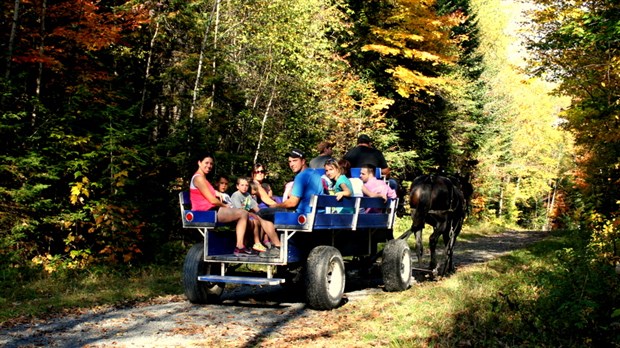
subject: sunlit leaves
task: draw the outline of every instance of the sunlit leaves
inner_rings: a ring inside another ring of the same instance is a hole
[[[412,96],[418,98],[421,92],[426,92],[432,95],[442,87],[444,78],[437,74],[439,66],[452,64],[456,58],[456,45],[457,41],[450,37],[450,28],[459,23],[462,18],[456,15],[439,17],[436,13],[434,7],[434,1],[423,2],[419,1],[401,0],[392,2],[391,6],[382,22],[371,28],[372,35],[371,42],[364,45],[361,51],[372,51],[384,56],[389,56],[396,60],[387,62],[388,67],[384,70],[392,76],[395,91],[404,98]]]
[[[529,45],[534,55],[530,61],[531,71],[559,82],[557,93],[572,97],[572,105],[563,113],[568,122],[564,126],[575,135],[581,157],[580,165],[584,167],[585,178],[591,194],[597,196],[595,204],[607,213],[618,210],[618,206],[615,200],[619,192],[620,172],[619,168],[620,158],[620,124],[618,120],[620,113],[620,68],[618,61],[620,54],[620,46],[617,39],[620,26],[620,3],[601,0],[591,1],[574,0],[569,2],[533,1],[538,5],[530,12],[535,26],[534,31],[530,36]]]

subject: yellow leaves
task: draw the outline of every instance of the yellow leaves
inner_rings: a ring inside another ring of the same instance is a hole
[[[365,45],[362,47],[362,51],[366,52],[367,51],[371,51],[376,52],[382,55],[397,55],[402,52],[401,51],[400,49],[378,44],[368,44],[370,45]]]
[[[83,184],[79,183],[77,184],[71,188],[71,195],[75,195],[75,196],[79,195],[82,189],[82,185]]]
[[[600,259],[602,259],[612,264],[620,260],[620,258],[617,254],[616,246],[620,240],[620,216],[609,218],[599,213],[595,213],[590,216],[590,226],[592,229],[592,235],[588,246],[595,254]]]
[[[404,48],[403,53],[407,58],[414,58],[423,61],[435,61],[434,65],[436,65],[442,60],[441,57],[435,54],[426,51],[422,51],[414,49],[405,49]]]
[[[72,250],[68,256],[58,255],[53,255],[49,253],[42,255],[38,255],[32,258],[31,261],[34,265],[38,265],[42,266],[44,271],[50,274],[63,269],[82,269],[89,265],[93,260],[90,250],[87,249],[83,250]]]
[[[379,111],[388,109],[393,103],[394,105],[394,101],[393,99],[380,97],[376,102],[376,103],[370,106],[370,109],[375,111]]]
[[[405,98],[409,98],[412,94],[416,94],[421,91],[424,91],[432,95],[433,93],[430,87],[435,86],[439,86],[444,84],[442,79],[434,78],[426,76],[419,72],[410,70],[402,66],[398,66],[394,69],[387,69],[386,72],[390,73],[394,77],[396,86],[397,93]]]
[[[433,72],[437,66],[453,64],[456,58],[456,42],[465,38],[450,38],[450,28],[464,21],[467,17],[462,13],[446,16],[439,16],[432,5],[433,1],[424,2],[408,0],[395,0],[392,8],[371,30],[371,41],[362,47],[362,52],[375,52],[384,57],[394,57],[394,60],[387,59],[382,63],[393,77],[392,83],[395,91],[404,98],[419,98],[421,90],[433,94],[435,89],[445,83],[445,78],[434,78],[440,74]]]
[[[117,187],[123,187],[125,184],[125,179],[129,178],[128,177],[128,172],[127,170],[123,170],[123,171],[117,173],[113,175],[113,179],[114,178],[116,182],[113,184]]]
[[[87,177],[83,177],[81,182],[75,183],[70,189],[70,200],[71,204],[84,203],[84,200],[82,196],[88,197],[90,196],[90,192],[88,188],[89,180]]]
[[[405,31],[388,30],[380,28],[375,27],[370,31],[376,35],[383,38],[387,42],[395,46],[400,47],[406,47],[407,41],[418,42],[426,41],[423,36],[413,33]]]

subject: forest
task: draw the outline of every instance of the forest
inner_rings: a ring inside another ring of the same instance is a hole
[[[283,155],[293,146],[317,156],[316,145],[325,140],[335,143],[334,154],[339,157],[355,144],[358,134],[370,134],[376,147],[383,151],[395,177],[405,188],[419,173],[456,173],[474,187],[467,223],[535,230],[567,229],[576,231],[584,246],[582,258],[600,270],[612,270],[620,261],[620,4],[610,0],[534,0],[526,1],[474,0],[270,0],[14,0],[1,3],[0,125],[0,267],[3,280],[23,276],[25,270],[50,273],[100,264],[137,265],[164,261],[167,254],[180,253],[188,238],[179,224],[177,193],[186,189],[199,157],[207,152],[216,154],[216,173],[234,178],[248,175],[254,163],[264,164],[277,194],[291,176]]]

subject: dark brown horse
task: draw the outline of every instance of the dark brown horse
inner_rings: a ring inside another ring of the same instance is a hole
[[[457,237],[461,230],[466,213],[466,200],[459,179],[432,174],[419,176],[413,182],[409,196],[409,202],[411,210],[412,222],[412,227],[399,238],[407,240],[411,233],[415,233],[418,260],[421,264],[423,254],[422,239],[422,230],[427,223],[433,227],[433,232],[429,238],[430,258],[429,270],[436,274],[443,275],[455,271],[452,258],[454,245]],[[445,249],[443,264],[437,264],[436,247],[440,236],[442,236]]]

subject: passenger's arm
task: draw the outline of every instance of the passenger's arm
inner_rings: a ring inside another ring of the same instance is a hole
[[[257,185],[258,194],[262,202],[264,202],[266,205],[271,206],[276,203],[269,195],[263,187],[256,181],[255,182]]]
[[[343,197],[350,197],[352,196],[352,192],[349,189],[345,183],[341,183],[340,186],[343,191],[336,193],[336,198],[339,202],[342,198]]]
[[[273,205],[270,205],[270,207],[279,208],[284,208],[289,209],[296,208],[299,203],[300,199],[301,198],[291,195],[288,199],[281,203],[277,203]]]
[[[216,197],[208,188],[208,186],[206,180],[203,176],[196,176],[194,179],[194,184],[198,189],[201,193],[208,201],[216,206],[224,207],[228,206],[225,204]]]
[[[383,198],[384,201],[387,201],[387,195],[384,193],[375,193],[371,191],[364,186],[362,186],[362,191],[365,196],[370,197],[378,197]]]

